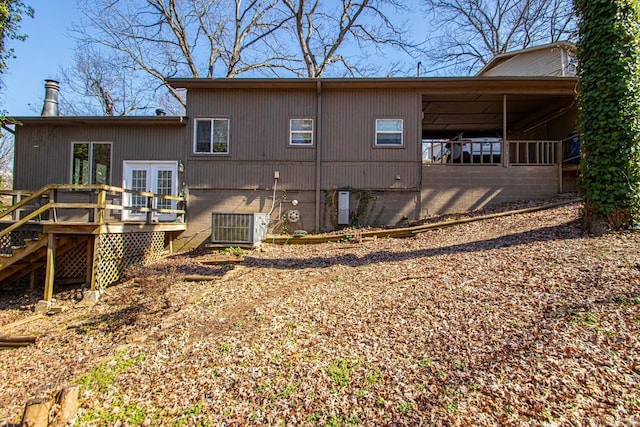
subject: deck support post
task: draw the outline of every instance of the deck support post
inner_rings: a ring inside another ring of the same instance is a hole
[[[98,236],[93,236],[87,243],[87,283],[90,284],[90,289],[85,291],[83,297],[85,301],[94,303],[98,301],[101,295],[102,291],[98,289],[97,273],[95,255],[97,253],[99,241]]]
[[[97,274],[95,262],[95,255],[97,252],[98,236],[93,236],[92,240],[88,241],[88,248],[89,246],[88,253],[90,250],[91,255],[88,261],[88,267],[87,271],[90,275],[89,284],[90,282],[90,291],[97,291]],[[86,255],[89,257],[89,254]]]
[[[37,275],[37,270],[34,270],[30,272],[29,287],[30,290],[34,290],[36,286],[37,279],[38,273]]]
[[[53,233],[49,233],[48,236],[47,248],[46,269],[45,289],[44,296],[44,301],[51,302],[53,293],[54,280],[55,274],[55,236]]]
[[[91,238],[87,241],[86,254],[86,265],[85,284],[93,285],[92,281],[93,273],[93,263],[94,247],[95,237]]]

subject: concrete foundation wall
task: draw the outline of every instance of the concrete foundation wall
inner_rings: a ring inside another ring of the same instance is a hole
[[[315,232],[315,191],[288,191],[284,189],[276,189],[275,206],[273,204],[273,190],[210,190],[199,189],[190,191],[187,200],[187,219],[188,229],[178,237],[174,244],[174,250],[180,251],[203,246],[210,242],[211,232],[211,217],[213,212],[254,213],[269,213],[274,206],[270,216],[269,233],[293,232],[297,230],[304,230],[308,232]],[[350,194],[349,206],[350,216],[360,226],[386,226],[396,225],[406,220],[419,219],[419,191],[414,190],[404,191],[364,191],[352,190]],[[337,222],[337,190],[323,190],[321,194],[320,213],[320,231],[330,231],[345,227]],[[293,215],[297,222],[289,221],[289,211],[296,210],[299,215]],[[297,200],[296,206],[291,202]]]
[[[423,182],[421,212],[421,217],[425,217],[438,214],[468,211],[481,208],[493,204],[525,199],[537,199],[557,195],[559,182],[558,165],[542,166],[511,166],[506,168],[499,165],[491,166],[445,165],[423,166]]]
[[[463,165],[433,165],[422,167],[423,179],[423,190],[351,190],[349,201],[350,218],[360,226],[397,226],[408,220],[414,220],[438,214],[469,211],[498,203],[526,199],[538,199],[558,195],[558,165],[544,166],[512,166],[505,168],[500,165],[483,166]],[[187,203],[187,216],[188,230],[180,235],[174,245],[174,249],[183,250],[203,246],[211,240],[211,213],[216,212],[255,213],[269,213],[271,209],[269,233],[293,232],[297,230],[315,231],[315,191],[276,188],[274,205],[272,190],[228,190],[194,189],[189,192]],[[337,189],[322,190],[320,204],[320,231],[330,231],[345,227],[337,222]],[[292,210],[297,211],[297,222],[290,222],[288,213]]]

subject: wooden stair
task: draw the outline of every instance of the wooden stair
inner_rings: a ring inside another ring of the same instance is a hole
[[[0,254],[0,286],[11,284],[20,279],[45,266],[46,262],[48,235],[41,233],[37,239],[24,239],[24,246],[11,246],[11,254]],[[88,239],[86,237],[68,236],[62,236],[55,239],[56,253],[60,256]]]

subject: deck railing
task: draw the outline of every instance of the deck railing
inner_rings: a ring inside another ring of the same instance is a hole
[[[76,222],[80,217],[82,222],[96,224],[104,224],[108,222],[120,222],[123,218],[116,218],[112,215],[108,215],[107,211],[144,213],[144,222],[148,224],[156,222],[153,214],[175,214],[176,222],[184,222],[185,211],[184,207],[185,197],[165,195],[148,192],[130,190],[119,187],[100,185],[50,184],[36,191],[22,191],[6,190],[0,191],[0,195],[13,197],[13,204],[0,212],[0,220],[11,220],[16,222],[0,232],[0,238],[30,221],[66,222],[59,218],[59,210],[71,210],[84,212],[84,214],[73,216]],[[146,201],[146,206],[127,206],[114,201],[125,199],[124,194],[136,195],[144,197]],[[82,194],[90,194],[91,202],[62,202],[58,201],[64,192],[72,197]],[[179,207],[175,209],[157,208],[161,200],[173,202]]]

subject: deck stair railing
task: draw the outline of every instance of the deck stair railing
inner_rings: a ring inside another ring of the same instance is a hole
[[[45,300],[50,300],[53,283],[53,268],[49,268],[51,254],[54,250],[61,254],[86,241],[86,237],[56,236],[38,231],[39,224],[67,224],[71,226],[81,223],[101,226],[108,223],[122,222],[121,216],[113,215],[113,212],[135,211],[136,215],[143,212],[145,217],[144,224],[155,224],[155,214],[175,214],[175,222],[184,222],[185,214],[184,197],[158,194],[105,185],[50,184],[36,191],[0,191],[0,195],[14,197],[14,203],[0,212],[0,222],[7,226],[0,231],[0,281],[22,277],[38,268],[47,267],[47,277],[45,283]],[[146,206],[125,206],[120,202],[125,194],[141,196],[146,199]],[[83,198],[82,194],[90,194],[90,202],[58,201],[61,200],[77,200]],[[158,208],[157,206],[168,206],[162,200],[171,202],[177,209]]]

